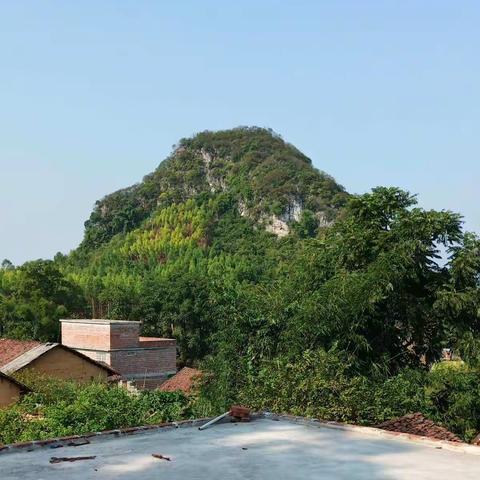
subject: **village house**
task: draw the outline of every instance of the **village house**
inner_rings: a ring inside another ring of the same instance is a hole
[[[62,344],[67,346],[97,361],[104,362],[121,374],[122,378],[141,389],[155,389],[168,378],[176,373],[176,340],[169,338],[143,337],[139,335],[141,322],[135,321],[96,319],[63,319],[61,322]]]
[[[58,343],[44,343],[33,341],[26,341],[7,339],[0,339],[0,371],[8,375],[29,369],[39,374],[67,380],[75,380],[81,382],[85,382],[97,379],[106,381],[119,375],[116,371],[108,365],[94,360],[73,349]]]
[[[24,385],[15,379],[6,375],[0,371],[0,408],[6,407],[16,402],[20,399],[22,395],[29,392],[29,388]]]

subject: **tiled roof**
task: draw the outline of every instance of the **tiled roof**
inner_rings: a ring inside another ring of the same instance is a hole
[[[13,360],[19,356],[40,345],[42,343],[35,341],[29,341],[15,340],[3,338],[0,338],[0,368]]]
[[[118,375],[117,371],[107,364],[103,362],[99,362],[81,353],[74,349],[58,343],[43,343],[36,341],[25,341],[6,339],[0,338],[0,368],[4,373],[11,374],[23,368],[37,358],[51,350],[58,347],[68,351],[108,371],[110,375]]]
[[[193,368],[184,367],[175,375],[162,384],[158,390],[171,392],[176,391],[182,391],[187,394],[191,393],[194,391],[196,384],[202,376],[202,371]]]
[[[432,421],[427,419],[420,413],[416,413],[412,414],[409,414],[402,417],[387,421],[377,425],[377,428],[390,431],[405,433],[433,438],[439,440],[446,440],[454,442],[461,442],[461,440],[454,434],[443,427],[437,425]]]
[[[12,374],[32,363],[35,360],[59,345],[58,343],[41,343],[21,355],[20,355],[11,361],[1,367],[3,372],[7,374]]]

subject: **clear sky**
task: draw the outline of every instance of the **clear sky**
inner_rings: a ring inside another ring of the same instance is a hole
[[[269,126],[312,158],[316,166],[332,175],[351,192],[362,193],[377,185],[396,185],[418,194],[422,207],[460,211],[465,217],[467,229],[480,232],[480,204],[477,192],[480,179],[480,1],[395,0],[198,1],[44,1],[0,0],[0,260],[7,257],[17,264],[28,259],[52,257],[57,251],[68,252],[80,242],[84,224],[97,198],[138,181],[157,166],[178,139],[206,129],[222,129],[243,125]]]

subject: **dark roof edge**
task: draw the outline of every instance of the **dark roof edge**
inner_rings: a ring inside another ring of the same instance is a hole
[[[32,391],[31,389],[24,384],[12,377],[0,371],[0,378],[2,378],[15,384],[21,389],[22,393],[28,393]]]
[[[0,455],[5,453],[23,451],[31,451],[38,448],[54,446],[66,446],[76,440],[86,439],[90,439],[94,437],[105,438],[116,438],[121,436],[138,434],[160,429],[171,429],[200,426],[214,418],[215,417],[204,418],[196,419],[142,426],[110,430],[105,431],[88,433],[83,435],[75,435],[42,440],[22,442],[5,445],[0,444]]]

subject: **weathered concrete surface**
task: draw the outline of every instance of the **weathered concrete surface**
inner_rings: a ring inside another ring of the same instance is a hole
[[[94,439],[90,445],[54,449],[44,448],[29,452],[9,453],[0,456],[0,479],[5,480],[79,480],[98,479],[141,480],[166,478],[170,480],[213,479],[283,480],[288,479],[448,479],[478,479],[480,475],[480,456],[436,448],[393,438],[376,437],[368,433],[297,424],[282,420],[260,419],[250,423],[217,425],[203,431],[193,427],[159,430],[148,433],[114,439]],[[96,459],[69,463],[49,464],[50,457],[86,456],[97,455]],[[171,461],[152,458],[152,452],[170,457]]]

